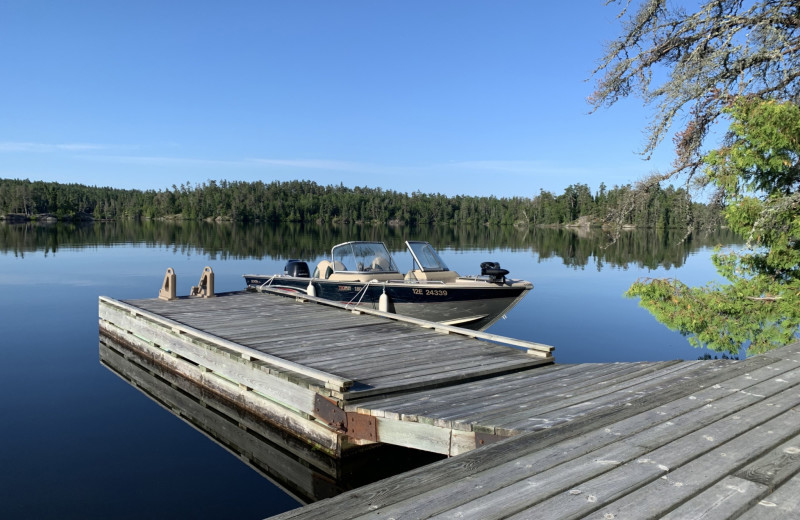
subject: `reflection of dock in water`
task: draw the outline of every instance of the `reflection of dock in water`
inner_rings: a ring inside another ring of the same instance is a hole
[[[377,445],[358,450],[340,459],[334,458],[312,447],[286,432],[273,427],[237,403],[205,389],[106,336],[100,336],[99,352],[101,363],[153,400],[220,445],[303,504],[331,497],[371,482],[441,459],[439,455],[386,445]]]

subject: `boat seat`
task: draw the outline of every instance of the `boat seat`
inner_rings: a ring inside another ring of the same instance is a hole
[[[390,263],[385,257],[381,256],[376,256],[374,260],[372,261],[371,265],[371,269],[373,270],[386,271],[390,270]]]
[[[453,271],[429,271],[413,270],[406,275],[406,279],[409,280],[430,281],[435,282],[450,283],[455,282],[459,276],[457,272]]]

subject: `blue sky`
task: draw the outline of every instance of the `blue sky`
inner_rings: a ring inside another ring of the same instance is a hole
[[[224,179],[241,181],[308,179],[323,184],[378,187],[406,192],[533,197],[542,189],[558,193],[573,183],[620,185],[669,166],[673,147],[666,142],[648,162],[638,156],[651,110],[635,98],[590,115],[586,99],[594,89],[591,74],[603,52],[603,44],[619,32],[616,6],[605,7],[602,0],[543,2],[530,0],[278,1],[74,1],[4,0],[0,5],[0,177],[143,189],[168,189],[174,184]]]

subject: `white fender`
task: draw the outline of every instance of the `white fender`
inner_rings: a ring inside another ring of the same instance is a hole
[[[308,296],[314,297],[316,296],[316,292],[315,288],[311,282],[310,281],[307,287],[306,292]]]
[[[379,311],[385,312],[389,312],[389,306],[390,300],[388,295],[384,292],[380,295],[379,299],[378,306]]]

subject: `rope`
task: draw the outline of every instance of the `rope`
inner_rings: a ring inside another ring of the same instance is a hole
[[[363,286],[346,305],[344,308],[349,309],[354,300],[361,295],[361,296],[355,304],[356,307],[361,304],[362,299],[366,293],[368,288],[374,280],[370,280]]]
[[[266,286],[271,286],[272,283],[276,275],[274,275],[271,277],[257,288],[260,292]]]

